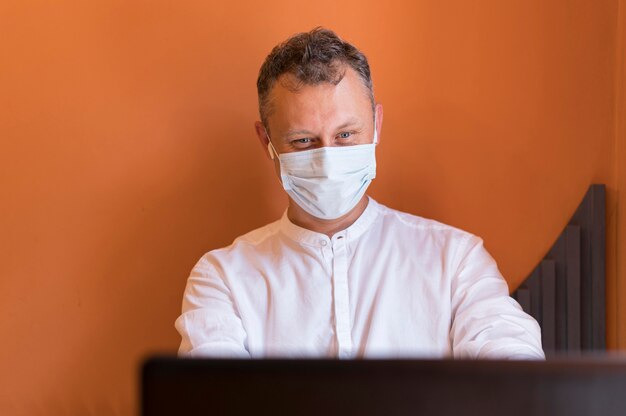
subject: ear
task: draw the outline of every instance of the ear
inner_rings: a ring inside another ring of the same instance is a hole
[[[383,119],[383,108],[382,104],[378,103],[375,107],[375,117],[376,123],[375,127],[377,132],[378,144],[380,144],[381,140],[381,135]]]
[[[263,148],[265,153],[269,159],[273,159],[273,153],[269,144],[270,143],[270,139],[265,128],[265,127],[261,121],[255,121],[255,128],[256,134]]]

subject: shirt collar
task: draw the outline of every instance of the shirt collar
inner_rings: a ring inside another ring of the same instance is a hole
[[[301,243],[318,247],[326,246],[332,241],[327,235],[306,229],[292,223],[287,216],[287,211],[286,209],[280,220],[280,229],[286,236],[295,241]],[[333,236],[333,240],[341,236],[345,237],[347,241],[354,240],[358,238],[373,224],[377,217],[379,212],[379,205],[375,200],[368,196],[368,204],[364,211],[354,223],[347,228],[338,232]]]

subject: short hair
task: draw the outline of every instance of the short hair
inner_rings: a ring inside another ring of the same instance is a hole
[[[314,85],[325,82],[336,85],[344,78],[346,65],[355,70],[368,92],[373,110],[375,105],[369,64],[365,55],[355,47],[342,39],[331,30],[318,27],[310,31],[296,34],[274,48],[266,58],[260,69],[257,84],[260,117],[267,129],[267,118],[270,113],[269,95],[277,80],[284,74],[292,74],[298,83],[293,87],[296,91],[301,85]]]

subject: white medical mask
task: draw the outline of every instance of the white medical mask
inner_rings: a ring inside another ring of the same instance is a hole
[[[375,128],[373,143],[360,145],[337,147],[324,147],[303,151],[279,154],[275,150],[270,140],[268,144],[268,149],[272,158],[275,153],[279,157],[281,178],[283,187],[290,197],[303,209],[314,217],[327,220],[339,218],[352,210],[362,198],[376,173],[375,147],[377,143],[377,133]]]

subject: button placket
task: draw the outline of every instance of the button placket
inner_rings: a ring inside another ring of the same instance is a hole
[[[336,321],[336,330],[338,346],[338,356],[341,358],[348,358],[352,352],[350,312],[347,272],[347,251],[344,235],[338,235],[332,239],[333,260],[334,300],[334,305]]]

